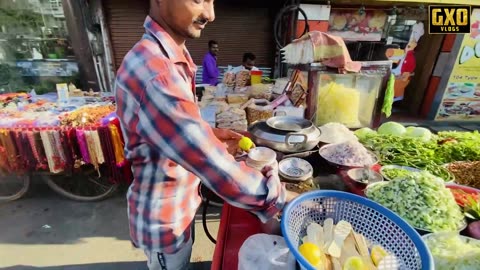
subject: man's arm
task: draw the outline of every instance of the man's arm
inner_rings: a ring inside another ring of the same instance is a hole
[[[286,192],[277,177],[265,177],[259,172],[247,166],[243,163],[238,163],[227,151],[225,147],[215,136],[210,126],[202,119],[197,105],[187,97],[187,84],[175,84],[182,79],[169,77],[162,73],[148,83],[137,115],[139,120],[136,131],[150,144],[167,157],[199,177],[205,185],[224,199],[230,204],[254,212],[263,222],[270,218],[283,208],[286,198]]]

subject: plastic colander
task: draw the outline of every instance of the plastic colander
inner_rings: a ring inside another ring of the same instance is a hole
[[[414,229],[396,214],[384,207],[368,199],[345,192],[333,191],[312,191],[301,195],[288,204],[284,211],[281,224],[282,232],[288,246],[302,269],[315,270],[313,266],[307,262],[298,250],[301,240],[306,234],[306,227],[313,222],[323,225],[325,219],[332,218],[335,225],[341,220],[345,220],[351,224],[355,232],[363,234],[371,245],[378,244],[385,248],[388,252],[395,255],[399,262],[401,270],[411,269],[434,270],[433,258],[421,237]]]

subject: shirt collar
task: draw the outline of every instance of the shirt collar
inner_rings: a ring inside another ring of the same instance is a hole
[[[155,21],[148,15],[144,23],[144,27],[146,31],[155,37],[163,48],[167,54],[168,58],[176,63],[184,63],[194,68],[195,66],[188,51],[185,49],[178,46],[171,36]]]
[[[209,55],[215,59],[216,59],[216,57],[213,53],[209,52],[208,53]]]

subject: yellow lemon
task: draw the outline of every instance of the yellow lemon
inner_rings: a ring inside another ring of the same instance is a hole
[[[251,149],[253,146],[254,145],[251,139],[247,137],[242,137],[239,141],[238,145],[243,151],[247,151]]]
[[[377,267],[379,264],[383,259],[385,257],[388,255],[388,252],[384,250],[381,246],[377,245],[376,245],[372,247],[371,252],[371,258],[373,262]]]
[[[367,270],[367,269],[366,265],[361,257],[355,256],[347,259],[347,260],[343,266],[343,270]]]
[[[307,243],[303,243],[299,248],[299,251],[302,256],[311,264],[315,266],[319,265],[321,262],[322,256],[322,252],[318,246],[312,243],[306,242]]]

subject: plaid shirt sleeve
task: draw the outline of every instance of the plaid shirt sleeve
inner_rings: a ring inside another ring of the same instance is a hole
[[[177,73],[172,72],[167,75],[160,74],[148,81],[142,97],[137,115],[139,121],[137,125],[137,132],[153,147],[157,148],[162,154],[187,170],[198,176],[205,185],[229,203],[234,206],[248,210],[255,214],[264,222],[270,218],[283,208],[286,195],[284,186],[277,180],[267,179],[259,172],[247,166],[242,162],[236,162],[233,157],[227,152],[226,148],[215,136],[211,128],[201,117],[199,109],[195,103],[193,94],[190,90],[191,86],[185,84],[185,80]]]

